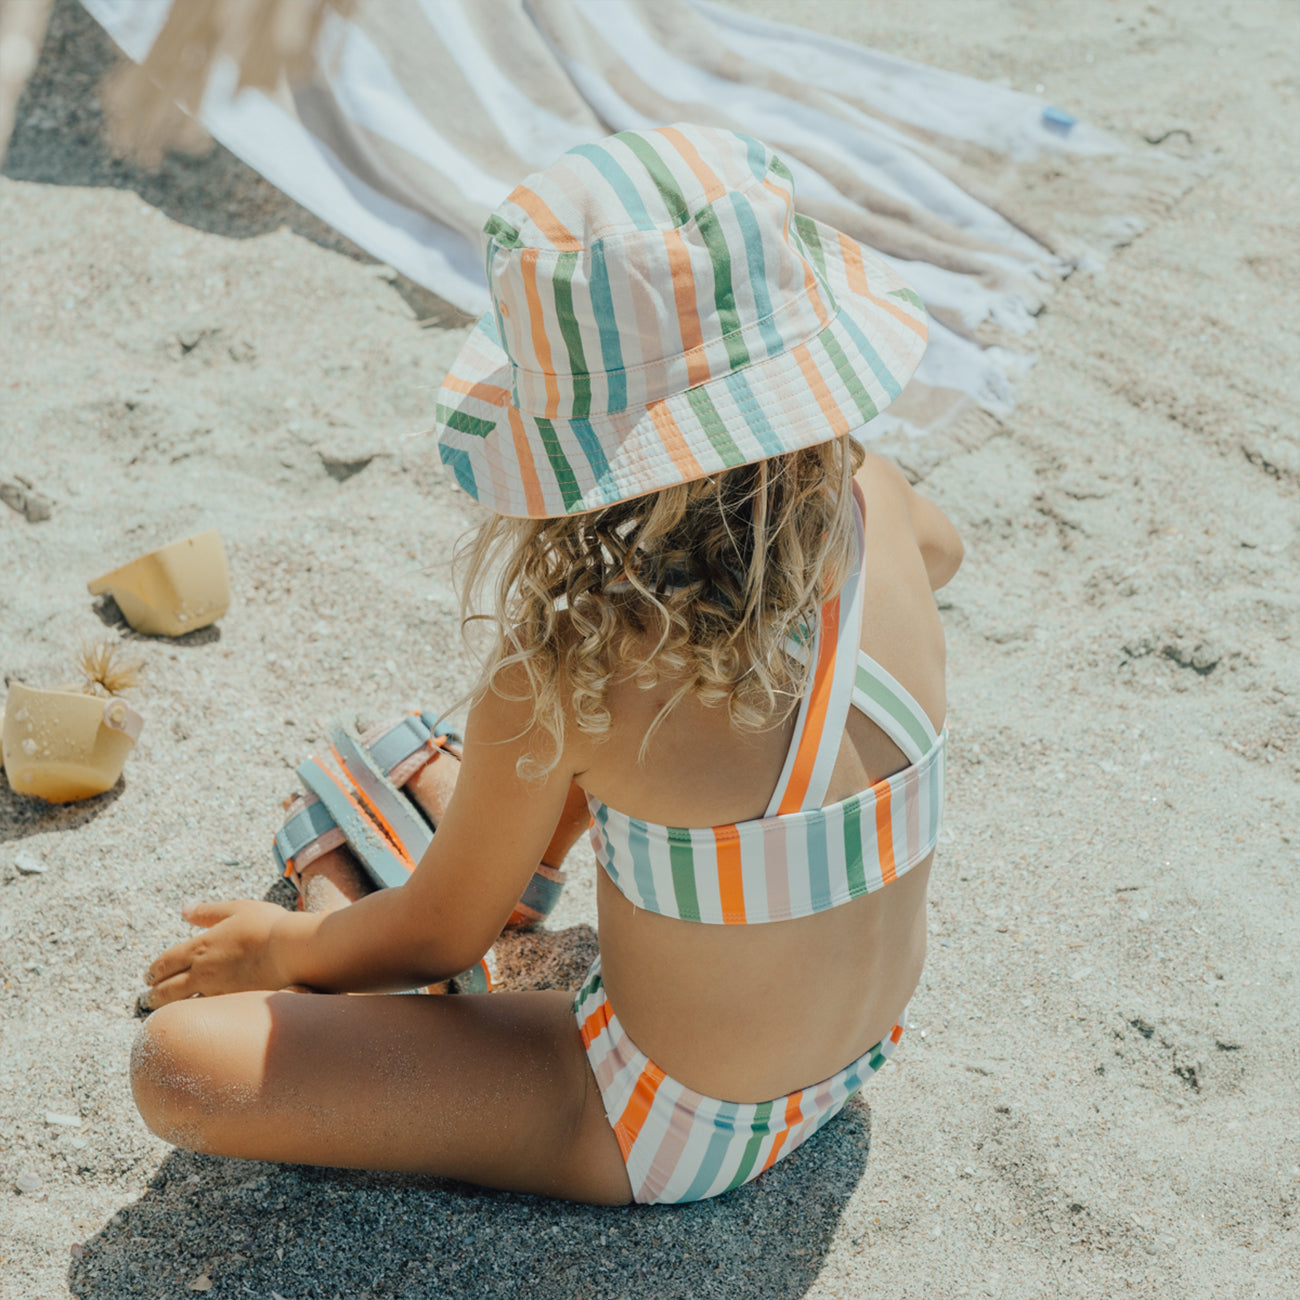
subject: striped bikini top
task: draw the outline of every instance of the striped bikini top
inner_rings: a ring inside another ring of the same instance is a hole
[[[863,524],[858,510],[859,563],[842,594],[825,605],[809,650],[815,663],[811,684],[800,705],[791,744],[773,796],[762,818],[708,828],[668,827],[629,816],[588,795],[595,856],[620,891],[636,907],[678,919],[715,924],[749,924],[805,917],[835,907],[883,887],[928,857],[937,843],[942,805],[946,730],[937,734],[928,716],[901,684],[858,647],[862,610]],[[822,807],[850,708],[858,708],[890,737],[910,762],[906,768],[841,801]]]

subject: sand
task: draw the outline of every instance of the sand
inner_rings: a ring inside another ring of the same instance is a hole
[[[214,525],[227,540],[236,601],[217,627],[179,641],[138,641],[149,667],[136,701],[148,723],[117,790],[59,810],[0,791],[0,1289],[2,1297],[256,1296],[815,1297],[1292,1297],[1300,1291],[1296,883],[1300,738],[1296,210],[1300,127],[1296,14],[1284,3],[1145,5],[822,2],[799,20],[921,60],[1035,90],[1156,156],[1195,156],[1202,179],[1093,273],[1078,272],[1051,300],[1033,339],[1039,358],[1005,419],[974,415],[903,456],[964,532],[968,561],[941,601],[950,636],[952,756],[946,826],[932,889],[930,958],[904,1047],[841,1120],[752,1187],[689,1209],[592,1210],[434,1183],[204,1159],[170,1151],[137,1121],[125,1075],[145,962],[184,932],[177,908],[185,896],[266,896],[276,804],[326,721],[454,697],[471,677],[457,634],[448,554],[472,513],[438,468],[427,437],[432,390],[462,336],[456,319],[377,268],[222,152],[147,176],[104,155],[94,91],[108,48],[84,14],[63,2],[0,180],[0,477],[25,474],[52,503],[45,523],[0,506],[0,670],[36,685],[65,681],[80,641],[127,635],[84,590],[87,579],[153,545]],[[580,853],[542,978],[563,983],[591,948],[592,862]],[[778,16],[790,5],[749,0],[745,8]]]

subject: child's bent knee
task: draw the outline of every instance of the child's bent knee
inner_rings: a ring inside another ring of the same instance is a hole
[[[205,1084],[210,1088],[211,1081],[203,1067],[201,1045],[203,1038],[191,1005],[175,1002],[154,1012],[142,1027],[133,1046],[131,1058],[131,1083],[137,1109],[152,1132],[174,1145],[195,1149],[201,1147],[199,1128]]]

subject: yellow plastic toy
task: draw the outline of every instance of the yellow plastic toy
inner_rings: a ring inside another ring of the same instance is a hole
[[[38,690],[13,681],[9,688],[0,736],[3,765],[9,783],[15,792],[61,804],[103,793],[115,785],[143,726],[143,717],[120,698],[109,698],[68,690]]]
[[[111,594],[132,629],[150,635],[180,636],[215,623],[228,610],[230,602],[229,574],[224,549],[218,531],[212,530],[166,545],[88,583],[91,595]]]

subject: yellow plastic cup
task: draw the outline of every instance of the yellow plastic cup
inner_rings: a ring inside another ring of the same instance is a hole
[[[0,731],[0,746],[5,774],[13,791],[61,804],[103,793],[115,786],[143,725],[143,717],[118,697],[108,698],[61,690],[37,690],[14,681],[9,688]]]
[[[228,568],[220,534],[213,529],[164,546],[88,583],[91,595],[111,594],[132,629],[150,635],[180,636],[212,624],[227,612],[231,597]]]

